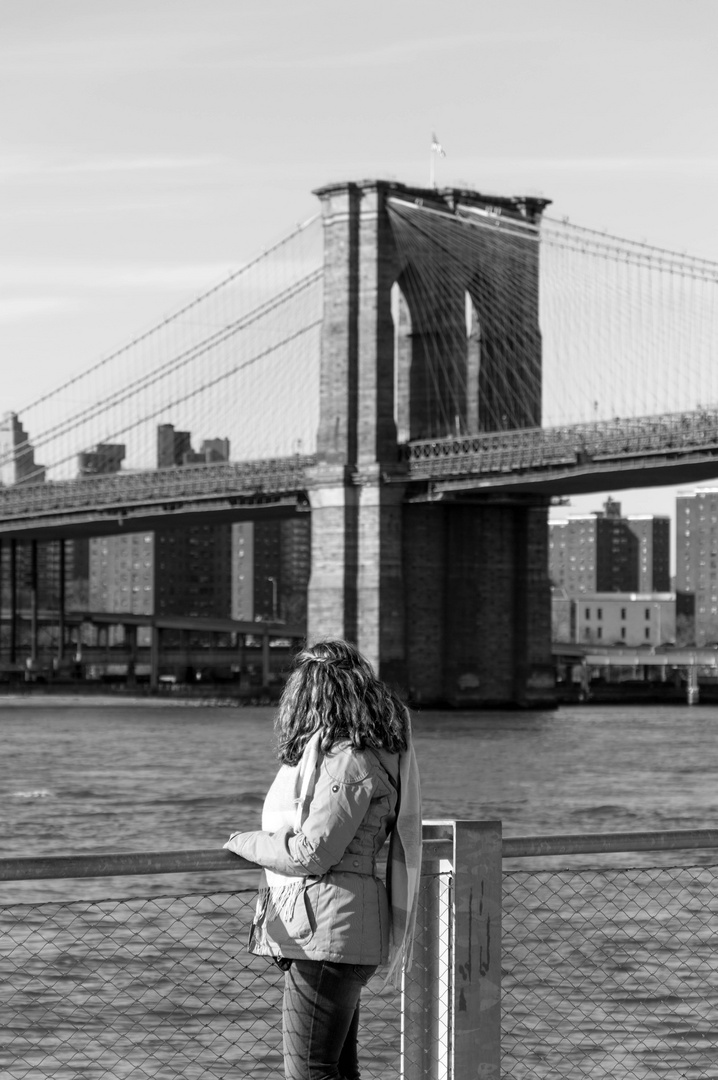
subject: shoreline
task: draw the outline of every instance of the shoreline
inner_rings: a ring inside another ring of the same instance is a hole
[[[74,707],[79,706],[98,707],[106,707],[110,706],[174,708],[181,706],[188,707],[233,707],[242,709],[248,706],[256,707],[273,704],[269,702],[249,701],[218,697],[161,697],[138,695],[89,694],[56,694],[29,693],[25,694],[0,694],[0,713],[4,707]]]

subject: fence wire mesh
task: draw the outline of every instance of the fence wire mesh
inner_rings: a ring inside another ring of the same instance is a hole
[[[502,1075],[517,1080],[545,1077],[598,1078],[653,1078],[691,1080],[718,1077],[718,941],[716,865],[643,869],[559,871],[509,871],[503,875]]]
[[[254,908],[254,888],[224,893],[63,903],[24,904],[0,908],[0,1076],[5,1080],[99,1080],[146,1077],[158,1080],[276,1076],[282,1075],[281,1032],[282,972],[270,961],[247,953],[246,940]],[[399,1075],[401,1047],[400,997],[393,988],[383,988],[383,977],[377,973],[363,993],[359,1044],[364,1076],[377,1079]],[[432,997],[427,1012],[422,1002],[417,1026],[432,1037],[447,1018],[435,1016],[436,1000]],[[416,1058],[409,1031],[404,1038],[404,1053]],[[423,982],[421,955],[414,975]],[[422,892],[431,891],[431,879],[423,879]]]

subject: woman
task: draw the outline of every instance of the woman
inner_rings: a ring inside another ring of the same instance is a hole
[[[410,957],[421,856],[421,815],[418,778],[407,709],[378,677],[355,647],[338,639],[315,644],[298,655],[282,696],[275,725],[281,766],[264,803],[261,831],[235,833],[224,847],[265,869],[250,940],[252,952],[273,957],[285,971],[283,1026],[285,1073],[287,1080],[358,1079],[357,1034],[361,990],[378,966],[390,960],[388,977],[397,985]],[[390,835],[387,875],[390,897],[376,870],[376,856]]]

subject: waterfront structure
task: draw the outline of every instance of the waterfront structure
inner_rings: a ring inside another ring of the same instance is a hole
[[[670,588],[670,520],[667,516],[639,515],[622,516],[620,503],[609,497],[601,510],[590,514],[554,520],[549,523],[549,572],[553,585],[565,589],[568,596],[575,597],[588,593],[631,592],[652,593],[667,592]]]
[[[552,635],[554,643],[567,643],[637,647],[655,646],[676,641],[676,597],[674,593],[649,592],[645,593],[599,592],[586,592],[574,597],[569,596],[564,589],[556,589],[552,598]]]
[[[699,646],[718,643],[718,486],[696,488],[689,492],[679,492],[676,501],[676,588],[684,596],[686,605],[692,598],[694,643]],[[688,607],[684,613],[686,620],[691,619]]]

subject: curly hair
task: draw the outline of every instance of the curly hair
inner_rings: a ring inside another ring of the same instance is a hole
[[[320,745],[325,753],[338,741],[348,740],[355,749],[371,748],[399,752],[406,750],[409,715],[406,707],[393,691],[376,676],[370,664],[354,646],[343,640],[325,640],[305,649],[298,654],[280,700],[275,726],[280,763],[291,765],[297,764],[310,737],[319,729],[323,732]]]

